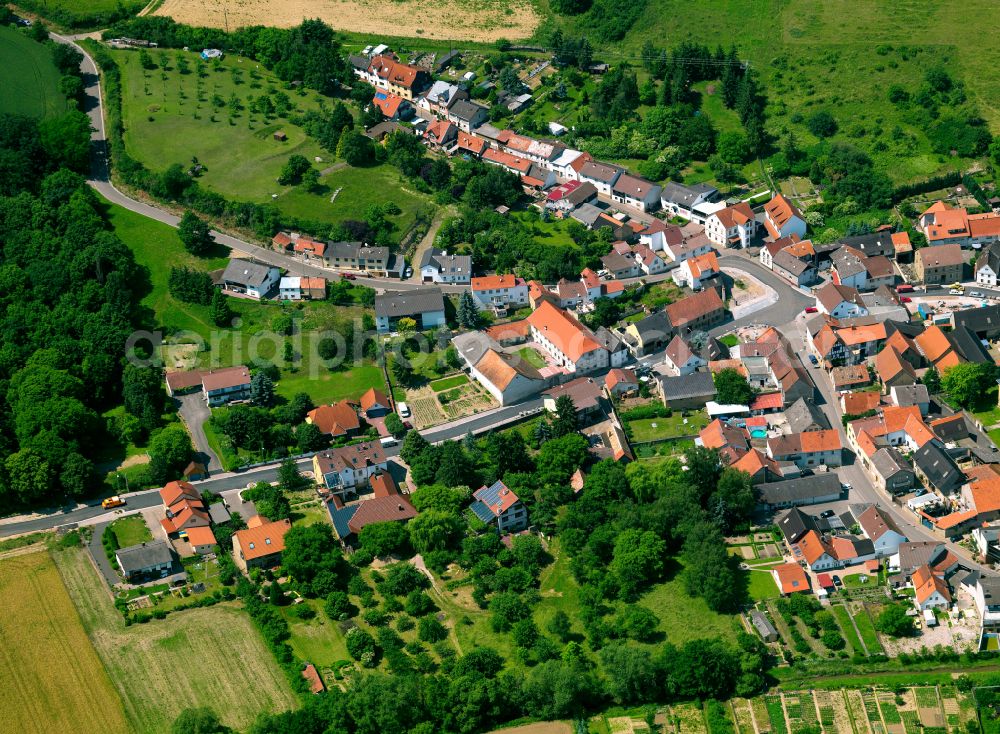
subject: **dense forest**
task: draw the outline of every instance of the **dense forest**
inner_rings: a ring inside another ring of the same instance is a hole
[[[0,115],[0,365],[0,399],[6,403],[0,414],[0,514],[26,506],[71,500],[92,494],[99,486],[96,458],[125,431],[133,436],[158,429],[164,402],[159,373],[125,367],[125,343],[138,320],[137,288],[147,280],[128,249],[113,233],[100,203],[81,174],[90,168],[90,119],[77,108],[41,121],[12,115]],[[164,475],[190,456],[190,444],[184,432],[168,431],[158,442],[157,470]],[[79,92],[79,53],[68,46],[48,42],[58,68],[65,74],[63,89]],[[110,427],[101,414],[125,400],[126,417]]]

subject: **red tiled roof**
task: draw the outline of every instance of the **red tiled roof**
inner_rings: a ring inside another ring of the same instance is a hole
[[[193,546],[202,546],[215,545],[217,541],[211,528],[207,526],[201,526],[197,527],[192,527],[185,530],[188,542]]]
[[[754,398],[749,407],[751,411],[758,410],[764,410],[777,409],[783,407],[783,398],[782,393],[778,392],[767,393],[759,394]]]
[[[723,311],[725,307],[717,292],[713,288],[694,294],[669,305],[665,309],[672,325],[677,328],[715,311]]]
[[[409,520],[417,516],[417,512],[407,497],[397,494],[393,495],[377,496],[359,503],[357,510],[348,522],[351,532],[357,534],[366,526],[374,523]]]
[[[385,394],[381,391],[371,388],[361,396],[360,401],[361,408],[366,412],[377,405],[383,406],[388,409],[390,404]]]
[[[577,361],[585,354],[603,348],[582,324],[566,312],[544,300],[527,318],[528,322],[572,361]]]
[[[787,594],[810,591],[810,587],[808,579],[804,570],[798,563],[786,563],[773,568],[772,572],[782,594]]]
[[[311,423],[317,427],[321,433],[333,436],[343,436],[351,431],[360,429],[360,421],[355,406],[348,401],[344,400],[334,404],[320,406],[312,410],[307,414],[306,421]]]
[[[780,228],[787,224],[793,216],[801,219],[801,214],[797,208],[787,199],[780,193],[774,196],[765,206],[765,226],[772,237],[780,237]]]
[[[284,520],[273,522],[264,522],[262,517],[252,525],[248,520],[248,528],[236,532],[234,537],[238,538],[244,559],[249,560],[274,554],[283,551],[285,546],[284,539],[285,535],[291,527],[290,520]]]

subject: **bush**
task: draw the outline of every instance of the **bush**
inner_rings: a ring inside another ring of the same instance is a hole
[[[821,640],[827,648],[834,651],[843,649],[845,646],[845,641],[839,632],[834,630],[828,630],[822,634]]]
[[[838,123],[830,112],[825,110],[820,110],[813,114],[807,121],[807,128],[816,136],[822,138],[830,137],[836,133],[838,129]]]

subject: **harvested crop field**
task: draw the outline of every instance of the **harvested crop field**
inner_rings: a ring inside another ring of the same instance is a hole
[[[572,730],[571,726],[565,722],[557,721],[555,722],[541,722],[509,728],[495,730],[489,734],[571,734]]]
[[[0,640],[4,641],[0,649],[0,705],[3,715],[0,731],[24,734],[58,734],[74,732],[104,732],[115,734],[129,731],[120,700],[85,631],[48,552],[40,551],[5,559],[0,564]]]
[[[512,40],[530,37],[541,20],[531,2],[508,0],[399,0],[389,3],[372,0],[240,0],[235,4],[217,0],[165,0],[153,14],[173,17],[176,21],[198,26],[226,27],[227,11],[229,28],[263,24],[280,27],[290,27],[301,23],[304,18],[319,18],[338,30],[419,38],[489,42],[503,38]]]
[[[275,713],[293,708],[297,702],[283,674],[244,611],[230,604],[171,613],[166,619],[126,627],[84,549],[77,548],[54,554],[58,569],[86,631],[98,654],[119,692],[131,730],[139,734],[162,734],[182,707],[210,707],[226,725],[244,731],[261,711]],[[118,731],[122,729],[81,726],[71,731]],[[79,705],[89,711],[100,707]]]

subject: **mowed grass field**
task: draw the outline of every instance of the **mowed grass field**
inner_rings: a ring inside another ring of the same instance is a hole
[[[185,250],[175,228],[130,211],[122,207],[108,203],[108,215],[116,234],[132,251],[138,264],[144,266],[149,271],[149,282],[140,285],[144,292],[141,302],[149,327],[168,326],[172,329],[193,331],[207,339],[213,327],[207,306],[184,303],[170,295],[168,285],[170,272],[173,267],[185,267],[208,271],[225,268],[228,258],[221,246],[219,255],[211,258],[196,258]]]
[[[69,734],[79,732],[125,733],[130,731],[120,699],[84,629],[72,601],[48,552],[43,551],[0,560],[0,642],[0,732],[23,734]]]
[[[255,61],[228,56],[219,63],[201,63],[197,52],[153,50],[149,52],[158,69],[143,69],[136,51],[113,51],[123,73],[123,113],[126,127],[125,140],[128,151],[153,171],[162,171],[176,163],[189,167],[195,157],[204,168],[199,183],[234,200],[274,204],[286,214],[302,219],[332,224],[348,219],[363,220],[370,203],[396,202],[402,213],[390,219],[395,223],[397,238],[411,228],[421,207],[433,207],[428,197],[406,187],[398,171],[387,165],[353,169],[306,135],[305,130],[282,118],[250,112],[250,98],[281,92],[289,97],[297,115],[330,102],[310,90],[289,88]],[[320,190],[313,194],[300,187],[279,185],[276,180],[289,157],[294,154],[305,156],[322,175]],[[243,109],[231,113],[228,102],[235,97]],[[275,131],[287,134],[287,141],[274,140]],[[212,105],[215,97],[226,103],[221,106]]]
[[[104,585],[82,547],[56,553],[54,558],[69,598],[75,603],[85,630],[116,687],[130,728],[79,725],[67,732],[133,731],[137,734],[162,734],[183,707],[211,707],[227,726],[244,731],[260,712],[278,712],[296,707],[297,701],[280,669],[243,610],[229,604],[174,613],[163,620],[127,627],[112,603]],[[77,707],[80,713],[105,713],[92,701],[80,701]],[[35,609],[18,617],[19,621],[37,615]]]
[[[52,61],[49,48],[30,39],[22,32],[9,27],[0,27],[0,99],[0,113],[11,113],[40,118],[60,114],[68,109],[67,101],[59,90],[60,75]]]
[[[711,48],[735,44],[740,54],[761,75],[769,100],[768,129],[781,136],[783,129],[793,129],[800,146],[816,142],[803,123],[815,110],[828,109],[840,123],[839,138],[869,151],[878,165],[896,181],[922,178],[965,162],[933,153],[926,137],[909,113],[893,105],[886,99],[889,86],[896,83],[915,94],[928,68],[940,65],[966,84],[970,99],[976,103],[995,134],[1000,132],[1000,77],[994,73],[992,58],[982,50],[994,46],[1000,36],[1000,5],[984,0],[955,4],[936,3],[931,0],[902,0],[890,4],[871,0],[828,0],[819,4],[808,0],[719,0],[709,3],[694,3],[683,0],[648,0],[644,12],[607,61],[625,58],[637,66],[641,63],[640,50],[646,41],[670,48],[686,40],[706,44]],[[576,31],[572,17],[557,20],[569,34]],[[876,138],[887,147],[874,146]]]

